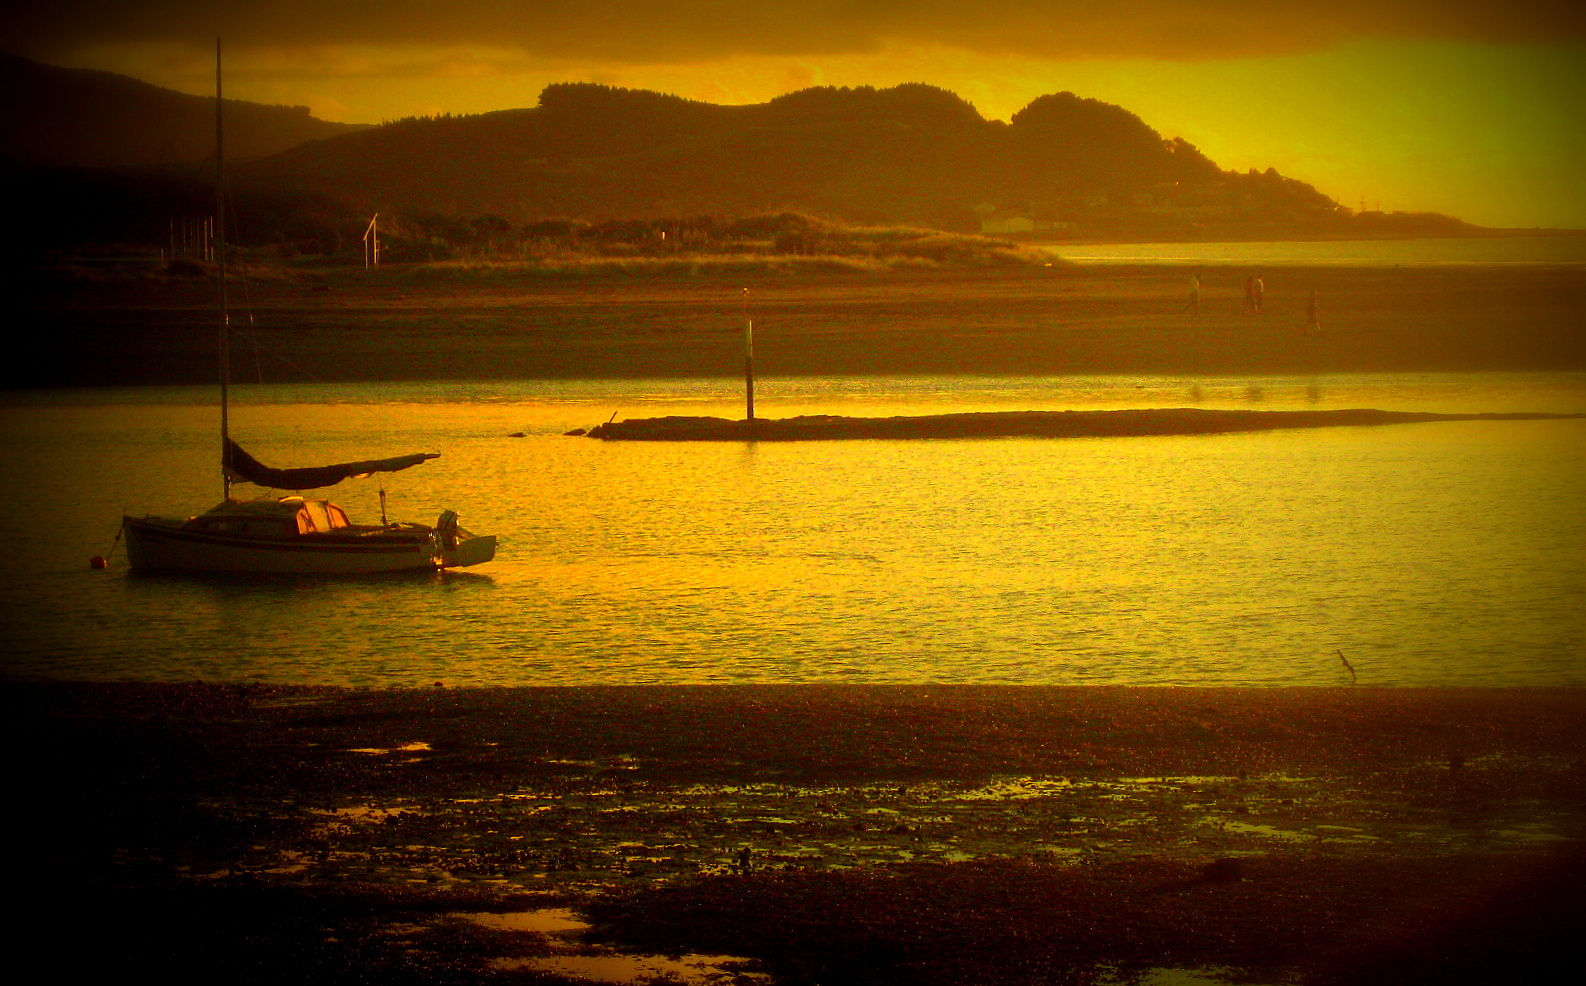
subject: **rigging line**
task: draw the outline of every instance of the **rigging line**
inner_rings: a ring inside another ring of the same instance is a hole
[[[258,366],[259,351],[262,350],[296,372],[316,383],[330,385],[332,382],[318,376],[267,345],[258,340],[246,273],[246,262],[239,257],[239,264],[243,269],[239,277],[242,283],[245,307],[248,315],[249,340],[254,349],[258,382],[262,384],[262,370]],[[238,225],[234,205],[230,209],[232,215],[233,227],[237,229]]]
[[[114,555],[116,549],[120,543],[125,529],[125,521],[118,527],[116,535],[111,546],[107,551],[104,557],[107,563]],[[123,517],[125,518],[128,508],[123,508]]]
[[[289,368],[312,382],[330,387],[336,386],[335,382],[324,379],[296,363],[271,347],[255,338],[254,343],[256,348],[273,357]],[[400,424],[399,418],[388,412],[378,403],[365,404],[377,419],[393,426]]]
[[[278,360],[287,367],[306,378],[311,382],[329,387],[337,386],[336,382],[327,380],[306,369],[266,344],[255,340],[257,348]],[[394,426],[400,424],[400,418],[386,411],[379,403],[372,403],[365,405],[380,421]]]
[[[287,357],[266,344],[258,340],[256,335],[252,341],[256,348],[273,357],[291,369],[315,383],[332,385],[332,382],[319,377],[305,368],[297,364]]]
[[[253,350],[257,383],[263,385],[260,351],[270,355],[301,376],[319,384],[333,386],[332,382],[318,376],[260,341],[251,304],[251,293],[246,261],[240,250],[237,255],[238,277],[244,296],[244,305],[248,320],[247,338]],[[233,196],[227,195],[225,199],[225,209],[229,215],[232,227],[240,240],[240,221]],[[377,410],[377,416],[395,425],[396,417]]]
[[[250,284],[247,275],[247,265],[245,257],[240,248],[240,221],[237,214],[234,197],[227,196],[226,204],[239,248],[237,252],[238,277],[242,288],[248,327],[247,336],[253,351],[257,383],[262,384],[262,372],[254,313],[251,304]]]

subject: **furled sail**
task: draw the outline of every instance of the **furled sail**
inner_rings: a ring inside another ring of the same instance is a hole
[[[275,469],[262,464],[234,442],[227,439],[225,469],[230,480],[248,482],[267,488],[298,491],[331,486],[345,479],[377,472],[391,472],[403,470],[439,456],[439,453],[418,453],[385,459],[371,460],[323,466],[287,469]]]

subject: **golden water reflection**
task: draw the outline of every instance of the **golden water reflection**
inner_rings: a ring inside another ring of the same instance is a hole
[[[276,397],[242,407],[234,418],[257,456],[287,465],[435,449],[443,458],[386,479],[392,517],[429,522],[450,506],[470,529],[502,537],[498,560],[476,571],[417,579],[301,583],[145,578],[88,571],[86,558],[108,552],[120,512],[196,511],[219,499],[212,408],[190,402],[0,407],[0,451],[13,469],[0,534],[30,561],[3,572],[11,673],[44,676],[256,679],[353,684],[821,681],[1348,684],[1334,651],[1347,652],[1362,684],[1554,684],[1586,681],[1586,435],[1581,421],[1467,422],[1193,437],[751,444],[621,444],[562,437],[563,429],[606,419],[618,403],[635,415],[733,412],[727,382],[679,383],[669,405],[659,384],[636,383],[552,399],[545,383],[455,394],[346,387],[303,404]],[[1260,381],[1264,407],[1353,406],[1448,410],[1577,410],[1586,405],[1581,375]],[[1039,381],[912,380],[835,382],[823,403],[808,380],[762,391],[763,413],[894,413],[1038,406]],[[1195,386],[1206,406],[1244,403],[1248,381],[1072,381],[1048,389],[1046,408],[1182,404]],[[376,482],[355,480],[332,491],[356,520],[380,516]]]

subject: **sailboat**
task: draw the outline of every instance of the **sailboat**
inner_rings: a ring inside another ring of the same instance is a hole
[[[492,560],[497,538],[472,534],[459,526],[456,512],[444,510],[433,526],[411,523],[353,524],[343,509],[328,500],[304,497],[301,492],[326,488],[349,478],[407,469],[440,455],[432,452],[306,468],[274,469],[259,462],[232,439],[229,432],[230,355],[226,257],[220,47],[216,41],[217,249],[220,328],[220,456],[223,502],[199,515],[185,517],[123,516],[122,525],[130,568],[136,571],[255,574],[361,575],[470,566]],[[235,481],[294,494],[243,501],[233,499],[230,488]]]

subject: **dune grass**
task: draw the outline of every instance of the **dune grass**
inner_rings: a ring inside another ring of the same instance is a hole
[[[700,249],[662,246],[661,241],[641,247],[630,243],[535,241],[518,249],[406,265],[406,277],[427,281],[440,281],[529,277],[669,277],[769,275],[799,276],[961,268],[1010,268],[1052,266],[1053,257],[1038,248],[995,238],[904,227],[836,227],[815,235],[765,240],[749,239],[717,240]]]

